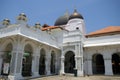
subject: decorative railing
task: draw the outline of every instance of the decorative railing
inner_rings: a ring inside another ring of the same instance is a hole
[[[20,32],[20,26],[18,25],[9,25],[11,26],[0,29],[0,38],[3,37],[12,35],[16,34]]]

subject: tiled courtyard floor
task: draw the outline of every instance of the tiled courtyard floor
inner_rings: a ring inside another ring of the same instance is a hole
[[[56,75],[58,76],[50,76],[38,78],[34,79],[29,79],[32,80],[120,80],[120,75],[118,76],[103,76],[99,75],[91,76],[80,77],[68,76],[62,76]]]

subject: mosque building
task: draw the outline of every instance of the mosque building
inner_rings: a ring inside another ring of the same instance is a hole
[[[3,76],[7,76],[9,80],[16,80],[25,79],[28,77],[34,78],[35,77],[40,77],[44,75],[48,76],[51,75],[57,75],[76,74],[77,76],[92,75],[100,74],[103,75],[119,75],[120,73],[120,26],[109,26],[100,30],[86,34],[84,19],[84,17],[75,9],[73,13],[70,15],[67,13],[57,19],[53,27],[46,24],[45,23],[42,27],[39,22],[38,24],[37,22],[34,26],[29,26],[27,23],[27,16],[23,13],[22,13],[17,17],[16,22],[15,24],[11,24],[9,19],[5,19],[1,22],[0,29],[0,75]]]

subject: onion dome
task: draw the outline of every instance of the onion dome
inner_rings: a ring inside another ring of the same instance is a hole
[[[68,20],[69,20],[69,16],[68,12],[66,13],[62,16],[59,17],[56,21],[54,25],[55,26],[63,25],[67,24]]]
[[[2,24],[7,26],[8,25],[10,24],[10,20],[6,18],[6,19],[3,20]]]
[[[83,19],[82,15],[78,13],[76,9],[75,9],[73,13],[73,14],[70,15],[69,20],[72,19],[76,18]]]

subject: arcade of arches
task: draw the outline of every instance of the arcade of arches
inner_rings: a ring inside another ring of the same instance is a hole
[[[93,74],[105,74],[105,61],[103,57],[103,55],[99,54],[94,54],[92,57],[92,70]],[[112,71],[114,75],[118,74],[116,75],[120,74],[120,53],[113,53],[115,54],[111,55],[112,59],[111,60]]]
[[[30,44],[26,44],[24,48],[24,52],[22,53],[24,53],[22,57],[22,61],[21,74],[23,77],[30,76],[34,75],[32,74],[33,60],[34,49],[33,48]],[[8,43],[5,47],[2,53],[3,53],[2,57],[0,58],[2,59],[1,62],[2,62],[1,65],[1,75],[9,75],[12,67],[10,67],[11,61],[14,55],[11,54],[13,54],[12,50],[13,52],[13,47],[12,43]],[[101,54],[95,54],[93,55],[92,56],[92,73],[95,74],[102,74],[104,75],[106,71],[105,68],[106,70],[106,64],[105,61],[107,60],[103,58],[105,57]],[[75,53],[71,51],[69,51],[65,53],[64,69],[65,73],[74,73],[74,69],[76,64],[75,61]],[[48,68],[46,64],[47,53],[45,49],[43,48],[41,48],[39,52],[39,57],[40,55],[38,62],[39,62],[38,65],[38,74],[41,75],[48,75],[46,74],[47,72],[46,67]],[[111,67],[113,68],[111,68],[114,75],[119,74],[120,74],[120,52],[116,52],[118,53],[113,53],[111,56],[110,62],[111,60]],[[50,61],[49,69],[50,67],[49,71],[50,69],[50,74],[56,74],[56,53],[53,51],[51,51],[49,57],[50,55],[49,63]]]
[[[30,44],[26,44],[24,48],[24,53],[22,59],[21,76],[22,75],[23,77],[32,76],[32,67],[33,63],[32,65],[34,50],[33,52],[33,48]],[[2,58],[2,63],[0,71],[1,69],[1,75],[6,75],[7,77],[10,73],[11,67],[10,67],[12,56],[13,45],[11,43],[7,44],[7,45],[3,51],[3,54],[1,58]],[[39,66],[38,73],[40,75],[46,75],[46,63],[45,65],[46,61],[46,53],[45,49],[42,48],[39,53],[41,54],[39,54],[40,56],[39,60],[39,64],[38,68]],[[56,67],[56,63],[55,65],[56,59],[56,53],[53,51],[51,51],[50,56],[51,56],[50,60],[51,58],[50,63],[50,74],[56,74],[56,69],[55,69]]]

